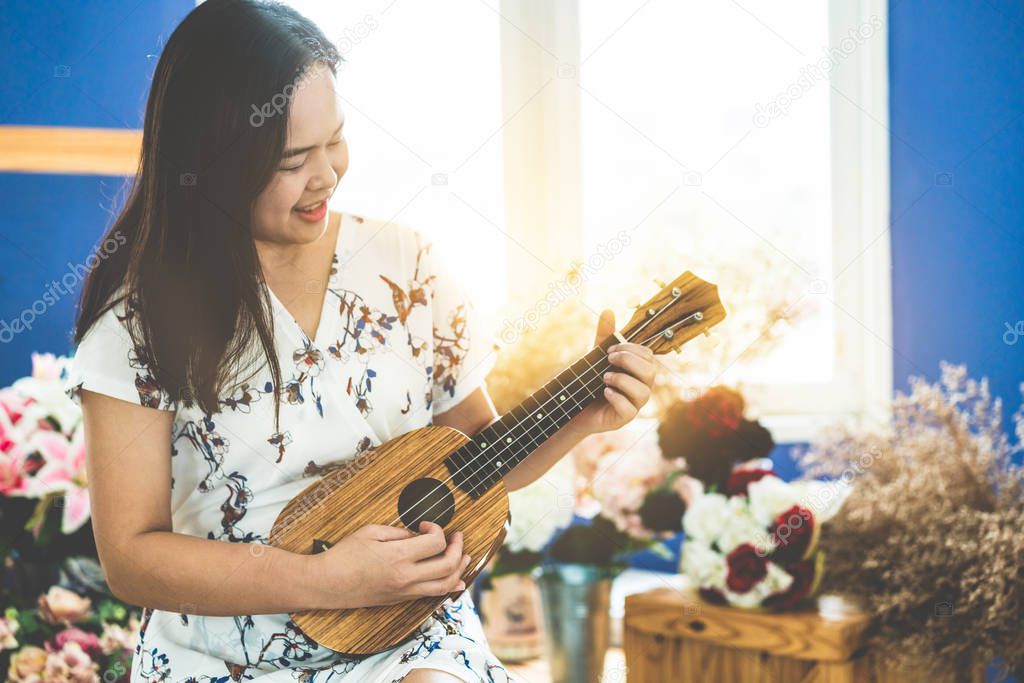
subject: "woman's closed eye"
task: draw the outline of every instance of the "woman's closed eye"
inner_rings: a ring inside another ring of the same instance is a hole
[[[296,165],[287,167],[279,167],[279,171],[284,171],[286,172],[299,170],[305,164],[305,159],[304,159]],[[340,144],[344,139],[344,135],[339,135],[336,139],[328,143],[327,147],[335,147]]]

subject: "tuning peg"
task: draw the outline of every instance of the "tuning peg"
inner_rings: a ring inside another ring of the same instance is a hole
[[[653,278],[654,282],[658,287],[662,289],[665,288],[666,284],[658,278]]]

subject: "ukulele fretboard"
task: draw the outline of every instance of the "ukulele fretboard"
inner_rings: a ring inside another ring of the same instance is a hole
[[[445,462],[456,485],[474,498],[478,498],[591,402],[602,395],[604,387],[603,375],[610,367],[607,358],[607,349],[618,341],[615,335],[610,335],[605,340],[503,416],[479,432],[466,444],[449,455]]]

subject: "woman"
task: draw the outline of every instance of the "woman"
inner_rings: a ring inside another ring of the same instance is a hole
[[[268,545],[269,530],[284,504],[324,472],[397,435],[434,422],[473,434],[496,416],[482,381],[495,359],[479,319],[427,242],[414,230],[326,208],[349,164],[335,77],[340,55],[315,25],[285,6],[246,0],[208,0],[190,13],[169,39],[157,65],[146,109],[141,164],[130,195],[108,235],[124,245],[89,272],[74,335],[79,345],[66,391],[83,407],[93,521],[99,555],[113,592],[129,603],[146,606],[130,680],[393,681],[419,682],[512,680],[489,649],[468,591],[448,600],[404,643],[378,654],[353,658],[316,644],[289,618],[288,611],[381,605],[464,590],[461,575],[468,563],[460,535],[425,522],[418,532],[372,524],[317,555],[298,555]],[[586,409],[504,478],[511,490],[535,480],[585,435],[625,424],[647,399],[654,372],[651,354],[642,346],[622,344],[604,398]],[[599,322],[598,339],[615,330],[608,311]]]

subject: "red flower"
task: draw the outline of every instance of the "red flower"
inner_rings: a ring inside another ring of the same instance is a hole
[[[748,486],[766,476],[776,476],[773,471],[765,469],[738,469],[733,471],[730,475],[726,485],[726,495],[730,496],[743,495],[748,495]]]
[[[768,596],[761,603],[765,607],[777,610],[785,610],[793,608],[800,601],[809,595],[815,584],[817,569],[816,562],[812,559],[795,563],[784,568],[793,578],[791,585],[786,591]]]
[[[774,521],[770,531],[776,547],[771,556],[772,561],[779,564],[784,564],[798,561],[804,558],[811,546],[814,535],[814,518],[811,511],[798,505],[794,505],[777,517]]]
[[[688,412],[687,418],[694,428],[705,430],[709,437],[715,438],[736,430],[743,418],[744,401],[741,394],[725,387],[718,386],[712,388],[692,402],[691,408]]]
[[[733,550],[727,557],[728,574],[727,579],[727,587],[735,593],[744,593],[748,591],[759,582],[764,579],[767,573],[767,565],[765,559],[759,554],[754,546],[750,544],[742,544]]]

